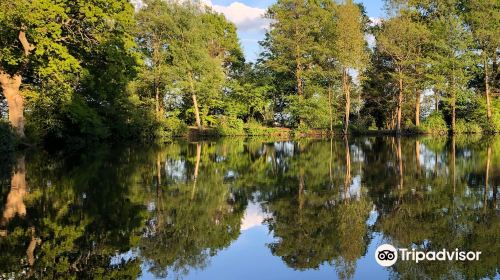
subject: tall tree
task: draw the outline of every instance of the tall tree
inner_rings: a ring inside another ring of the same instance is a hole
[[[495,80],[498,69],[498,51],[500,47],[500,2],[495,0],[485,0],[481,1],[464,1],[465,5],[465,12],[466,20],[472,31],[474,40],[477,48],[480,50],[481,63],[483,67],[484,85],[484,89],[487,107],[487,115],[488,121],[492,122],[492,104],[491,87],[498,87],[498,84],[495,84]]]
[[[321,27],[317,41],[318,41],[317,49],[315,54],[318,66],[315,71],[319,74],[322,86],[326,87],[328,98],[329,123],[330,133],[333,134],[334,119],[335,119],[334,105],[335,93],[338,86],[339,74],[339,61],[337,55],[338,51],[336,47],[332,47],[332,43],[336,40],[339,35],[337,29],[337,24],[336,20],[337,16],[337,6],[335,2],[327,1],[323,4],[323,8],[321,11]]]
[[[363,84],[362,96],[365,102],[362,113],[366,113],[372,116],[376,124],[377,128],[395,129],[395,123],[394,112],[396,112],[397,101],[393,98],[398,95],[398,87],[397,82],[393,77],[394,70],[392,66],[391,59],[388,55],[380,50],[380,47],[375,47],[371,56],[371,62],[365,74],[367,78]]]
[[[144,70],[141,76],[141,81],[147,83],[147,88],[150,88],[150,96],[154,96],[156,118],[160,118],[166,86],[169,81],[167,61],[169,57],[168,49],[168,45],[175,31],[171,29],[175,24],[172,17],[171,7],[169,3],[161,0],[146,0],[142,9],[135,15],[137,26],[136,38],[140,49],[144,55],[145,60],[145,64]]]
[[[196,125],[201,130],[204,121],[212,109],[218,105],[229,70],[242,59],[241,50],[238,42],[234,25],[230,23],[221,15],[215,14],[211,9],[196,2],[185,1],[181,3],[171,3],[176,31],[174,37],[169,43],[169,47],[172,58],[174,81],[171,86],[173,90],[179,89],[190,94]]]
[[[397,133],[401,133],[402,114],[402,110],[405,92],[408,92],[405,88],[407,81],[409,84],[411,76],[415,73],[415,66],[421,57],[423,45],[427,37],[426,31],[424,26],[412,20],[408,15],[401,14],[384,22],[382,28],[377,37],[377,45],[383,53],[390,57],[390,63],[393,70],[393,78],[397,83],[398,90],[396,112],[396,129]]]
[[[313,59],[311,53],[316,46],[314,34],[319,30],[318,12],[320,8],[317,1],[289,0],[280,0],[269,8],[266,17],[272,20],[270,29],[266,35],[266,39],[261,43],[265,50],[263,55],[267,65],[276,72],[280,74],[288,80],[280,82],[288,84],[290,89],[286,94],[296,95],[299,105],[305,100],[305,85],[308,79],[308,75],[312,67]],[[302,116],[296,116],[300,125]]]
[[[336,49],[339,62],[341,66],[342,76],[342,88],[345,98],[344,134],[348,133],[351,102],[351,81],[350,72],[354,71],[358,71],[358,73],[365,67],[368,57],[366,50],[366,43],[364,37],[364,33],[363,18],[358,5],[354,4],[352,0],[346,0],[343,4],[338,6],[336,25],[337,33],[337,37],[334,44]]]
[[[194,113],[196,127],[201,129],[202,125],[207,119],[210,112],[222,107],[220,103],[224,84],[227,80],[236,76],[238,69],[243,68],[244,58],[236,32],[236,27],[221,14],[216,13],[206,6],[196,1],[172,1],[150,0],[144,2],[144,5],[137,14],[137,39],[145,60],[143,75],[139,78],[139,83],[145,83],[148,89],[148,95],[154,97],[157,117],[165,115],[162,112],[166,100],[170,101],[184,98],[184,108],[187,114]]]
[[[431,67],[430,73],[434,84],[434,91],[446,92],[451,118],[451,131],[455,131],[457,105],[457,98],[467,90],[467,85],[470,79],[471,54],[472,39],[470,30],[465,24],[461,10],[461,3],[457,0],[452,0],[448,1],[422,1],[423,5],[417,6],[426,17],[431,33],[432,48],[429,52],[429,60]]]
[[[209,110],[214,112],[219,111],[223,108],[228,108],[230,112],[233,109],[222,105],[224,94],[226,96],[232,83],[239,83],[238,79],[244,69],[245,60],[236,30],[236,26],[227,20],[224,15],[215,12],[211,10],[207,10],[202,16],[201,20],[204,29],[205,37],[209,58],[217,64],[217,71],[222,70],[222,86],[214,88],[219,92],[214,92],[205,98],[206,105],[202,117],[206,118]],[[210,91],[210,85],[207,85]]]

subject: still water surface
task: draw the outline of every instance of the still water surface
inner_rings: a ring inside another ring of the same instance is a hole
[[[179,141],[159,147],[100,147],[84,152],[51,154],[41,151],[30,151],[0,163],[0,278],[67,279],[71,278],[144,279],[357,279],[417,278],[468,279],[500,278],[500,211],[498,191],[500,187],[500,137],[422,138],[373,138],[325,140],[226,139],[217,141],[191,142]],[[399,247],[427,250],[456,249],[482,251],[480,262],[398,262],[393,267],[383,268],[374,261],[375,249],[384,242]]]

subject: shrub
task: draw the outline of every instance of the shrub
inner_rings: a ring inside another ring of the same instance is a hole
[[[245,125],[245,131],[247,135],[252,136],[261,136],[273,134],[274,130],[271,128],[266,127],[257,122],[253,120],[249,120]]]
[[[294,133],[292,131],[286,128],[268,127],[259,123],[255,121],[249,121],[249,122],[245,124],[245,131],[247,136],[279,136],[277,137],[286,136],[290,136],[290,133]]]
[[[422,134],[427,132],[420,126],[416,126],[411,120],[407,119],[403,125],[402,132],[404,134],[411,135]]]
[[[301,123],[300,125],[293,130],[293,134],[296,136],[298,136],[305,135],[309,133],[310,129],[305,123]]]
[[[329,127],[329,116],[328,101],[325,96],[321,95],[314,94],[309,98],[305,99],[297,96],[290,96],[289,99],[290,104],[289,105],[285,112],[286,114],[290,114],[295,121],[287,124],[293,126],[297,125],[297,122],[300,118],[301,122],[299,125],[296,130],[301,132],[305,132],[304,128],[311,129],[324,129]]]
[[[481,97],[476,100],[478,105],[476,110],[471,111],[467,116],[467,118],[473,120],[477,124],[479,124],[483,132],[488,133],[496,133],[500,132],[500,100],[493,99],[492,106],[492,111],[493,115],[491,120],[488,120],[487,113],[486,102],[484,98]]]
[[[463,119],[460,119],[456,121],[455,125],[455,129],[454,133],[458,134],[462,134],[481,133],[482,131],[482,129],[477,123],[473,122],[469,122]]]
[[[421,126],[422,130],[426,133],[435,134],[445,134],[448,132],[448,128],[442,112],[432,112],[425,120],[422,124]]]
[[[181,120],[178,118],[173,116],[171,117],[167,117],[160,121],[160,131],[157,135],[157,136],[160,140],[164,140],[169,139],[173,137],[177,137],[185,135],[187,133],[188,129],[187,125]]]
[[[488,133],[499,133],[500,131],[500,113],[494,113],[491,121],[485,120],[485,121],[482,128],[484,129],[482,130]]]
[[[145,141],[149,141],[154,140],[162,142],[167,141],[175,137],[182,136],[186,134],[188,129],[187,125],[179,119],[175,117],[164,117],[157,121],[153,120],[150,125],[143,125],[141,140]]]
[[[106,138],[111,135],[109,129],[105,124],[105,121],[101,115],[97,111],[97,110],[89,106],[83,98],[79,96],[75,96],[71,101],[71,103],[64,109],[66,118],[65,129],[63,133],[65,138],[74,138],[79,140],[84,139],[87,141],[94,141]]]
[[[374,118],[370,115],[361,115],[360,117],[351,122],[350,127],[352,126],[352,130],[359,132],[361,132],[369,130],[377,130],[377,127],[376,127]]]
[[[242,120],[237,118],[234,116],[219,116],[216,120],[216,126],[215,128],[218,135],[225,136],[232,136],[245,135],[244,128],[244,124]]]

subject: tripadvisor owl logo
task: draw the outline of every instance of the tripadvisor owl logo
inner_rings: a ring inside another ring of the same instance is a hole
[[[389,244],[382,244],[375,250],[375,259],[378,264],[385,267],[389,267],[395,264],[398,260],[403,261],[412,261],[416,263],[423,261],[479,261],[481,253],[480,251],[461,251],[457,248],[451,251],[444,249],[437,251],[426,251],[418,250],[414,248],[410,249],[402,248],[397,249],[393,246]]]
[[[398,254],[397,249],[393,246],[389,244],[383,244],[379,246],[375,252],[375,258],[378,264],[382,266],[387,267],[391,266],[395,264],[398,258]]]

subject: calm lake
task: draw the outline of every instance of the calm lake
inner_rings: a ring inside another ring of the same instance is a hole
[[[98,147],[76,153],[29,151],[0,163],[0,279],[16,278],[52,279],[87,278],[126,279],[384,279],[390,278],[428,279],[479,279],[500,278],[500,137],[469,136],[452,138],[440,137],[404,138],[365,137],[333,140],[303,139],[297,141],[235,138],[196,142],[179,141],[161,146]],[[381,267],[375,260],[375,249],[386,242],[397,247],[427,251],[451,250],[481,251],[480,261],[399,261],[392,267]]]

